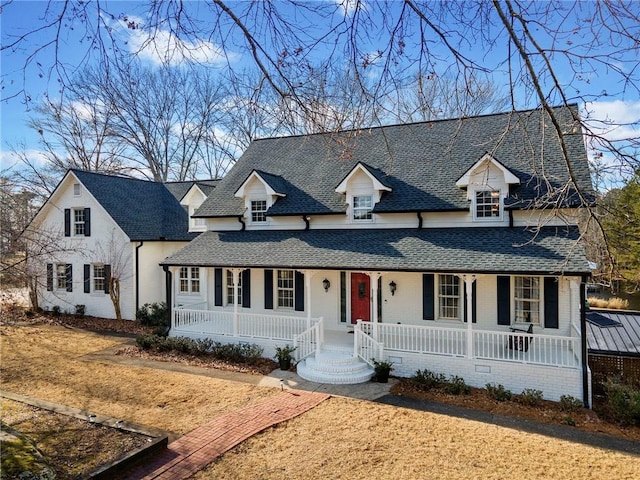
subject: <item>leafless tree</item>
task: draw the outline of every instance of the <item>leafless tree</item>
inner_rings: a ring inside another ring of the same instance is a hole
[[[114,230],[112,231],[110,238],[103,243],[99,243],[96,248],[96,258],[105,265],[109,265],[109,277],[104,280],[108,282],[109,290],[109,295],[114,308],[114,312],[117,320],[122,321],[121,304],[121,284],[132,277],[130,265],[131,259],[131,250],[128,244],[117,240]]]

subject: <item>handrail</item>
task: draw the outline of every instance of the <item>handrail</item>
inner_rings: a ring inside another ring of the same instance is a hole
[[[294,353],[296,361],[298,362],[316,353],[323,341],[324,329],[323,318],[321,317],[316,323],[306,330],[298,335],[295,335],[293,339],[293,344],[295,348]]]
[[[378,342],[372,337],[364,331],[362,321],[358,320],[354,328],[354,355],[360,358],[372,367],[374,366],[374,359],[380,361],[384,359],[384,347],[383,343]]]

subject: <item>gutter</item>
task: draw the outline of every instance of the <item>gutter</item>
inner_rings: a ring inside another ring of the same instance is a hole
[[[139,250],[143,245],[145,241],[140,241],[139,245],[135,248],[135,275],[136,279],[135,288],[135,312],[137,313],[139,309],[139,292],[140,288],[139,287],[140,283],[139,274]]]
[[[163,269],[165,273],[165,280],[166,298],[167,310],[169,318],[168,321],[169,328],[171,328],[172,322],[172,274],[167,265],[163,265]]]
[[[588,357],[586,327],[586,276],[583,275],[580,286],[580,315],[581,337],[582,374],[583,386],[583,403],[585,408],[590,408],[589,396],[588,367]]]

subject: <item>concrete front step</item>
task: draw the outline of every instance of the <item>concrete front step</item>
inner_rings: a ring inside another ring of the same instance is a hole
[[[370,380],[374,373],[373,369],[367,364],[349,352],[324,349],[316,353],[315,357],[310,357],[297,364],[297,374],[304,379],[318,383],[333,384],[356,384],[366,382]]]

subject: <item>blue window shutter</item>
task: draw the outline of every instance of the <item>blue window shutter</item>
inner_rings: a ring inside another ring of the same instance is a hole
[[[294,277],[294,307],[295,311],[304,311],[304,275],[304,274],[295,270]]]
[[[511,282],[509,276],[497,276],[497,321],[498,325],[511,325],[510,317],[511,291]]]
[[[552,328],[559,329],[558,294],[558,279],[554,277],[544,277],[544,328]]]
[[[91,281],[90,274],[91,268],[90,264],[84,264],[83,268],[84,272],[84,293],[90,293],[91,291]]]
[[[73,281],[72,268],[72,264],[66,264],[66,291],[68,292],[72,292],[73,290]]]
[[[69,209],[64,209],[64,233],[65,237],[67,237],[71,236],[71,210]]]
[[[84,236],[88,237],[91,236],[91,221],[90,208],[85,208],[84,211]]]
[[[105,285],[104,289],[105,288],[104,292],[106,293],[110,293],[110,289],[111,271],[111,266],[107,264],[108,265],[104,265],[104,271],[105,279],[104,281]]]
[[[53,289],[53,264],[49,263],[47,265],[47,291],[52,291]]]
[[[264,309],[273,309],[273,270],[269,269],[264,269]]]
[[[423,320],[435,320],[434,309],[434,274],[423,274]]]
[[[241,282],[242,286],[242,307],[250,308],[251,287],[250,283],[251,274],[250,276],[251,270],[247,269],[241,272],[242,278]]]
[[[476,304],[477,296],[476,291],[476,287],[477,281],[472,282],[472,323],[477,323]],[[464,295],[464,322],[467,322],[467,298],[466,285],[463,281]]]
[[[214,306],[223,306],[223,272],[222,268],[214,268]]]

